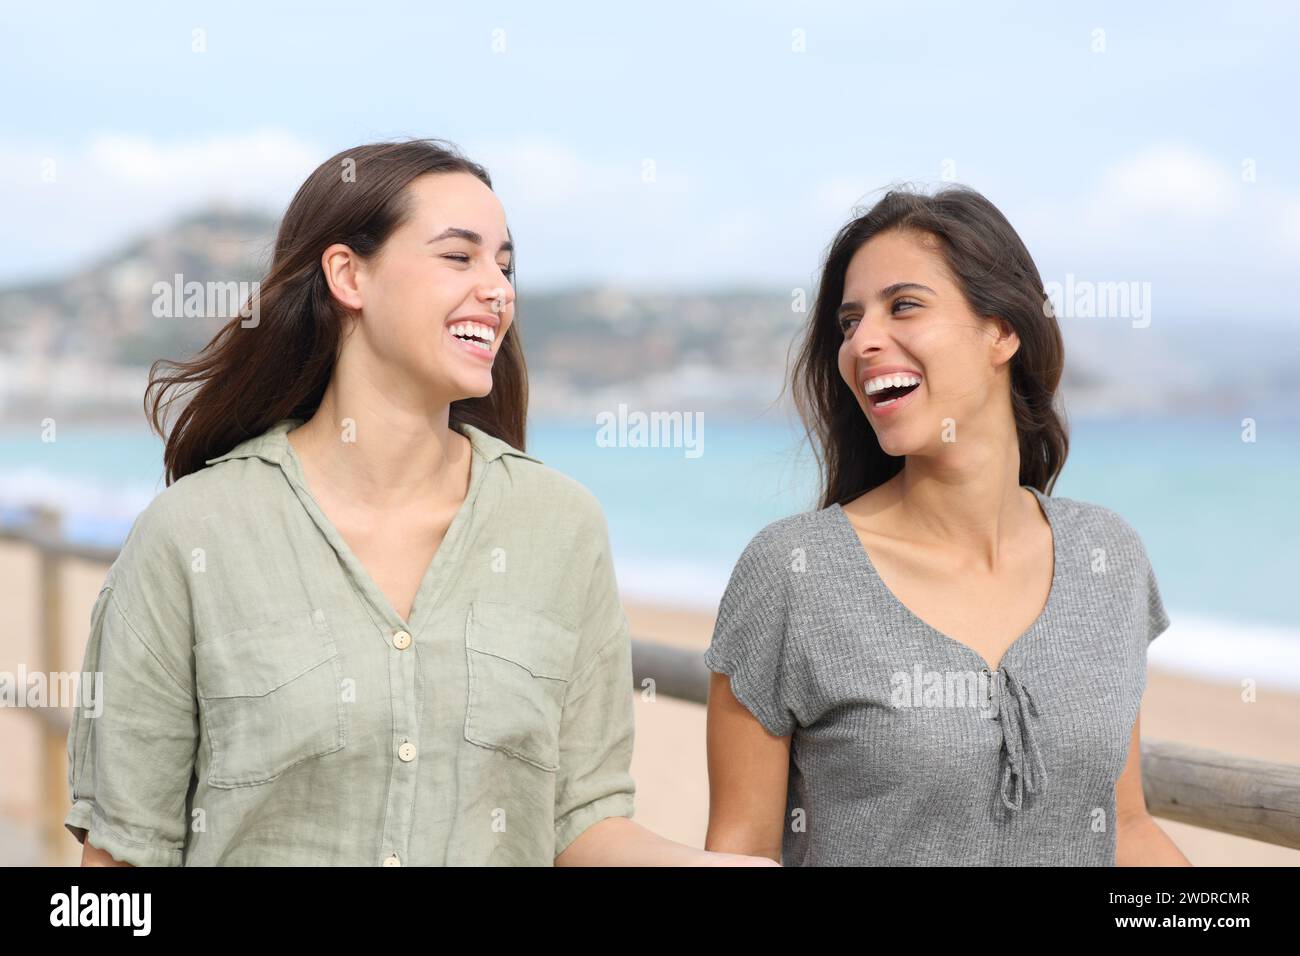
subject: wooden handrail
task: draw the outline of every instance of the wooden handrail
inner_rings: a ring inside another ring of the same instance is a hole
[[[1291,848],[1300,848],[1300,766],[1257,760],[1178,743],[1166,742],[1148,744],[1144,739],[1141,748],[1144,793],[1149,812],[1167,819]]]
[[[1184,744],[1145,739],[1140,740],[1144,795],[1150,813],[1174,821],[1283,846],[1300,849],[1300,765],[1261,761]],[[633,640],[634,685],[641,689],[650,680],[656,693],[700,704],[707,703],[709,672],[700,653],[641,640]]]
[[[1149,811],[1162,818],[1291,848],[1300,848],[1300,766],[1250,759],[1181,743],[1141,740],[1144,793]],[[40,510],[26,527],[0,528],[0,541],[23,542],[36,549],[41,562],[39,657],[48,670],[55,670],[60,659],[58,643],[61,631],[58,563],[67,558],[110,564],[117,558],[117,549],[70,544],[59,537],[57,514]],[[633,637],[632,643],[633,683],[638,691],[652,686],[655,694],[703,705],[707,703],[710,675],[700,652]],[[42,830],[52,849],[62,838],[67,775],[66,744],[71,714],[56,708],[24,708],[21,712],[33,715],[43,725],[43,777],[49,798],[43,802],[48,812]]]

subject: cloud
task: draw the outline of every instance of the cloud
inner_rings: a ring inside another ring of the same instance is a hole
[[[282,130],[266,129],[239,135],[168,144],[163,144],[139,137],[109,134],[94,137],[85,149],[88,166],[96,175],[117,185],[190,201],[214,198],[278,206],[285,205],[284,183],[292,182],[295,188],[325,157],[321,150]]]
[[[1094,209],[1100,207],[1104,214],[1173,216],[1182,219],[1210,220],[1224,215],[1237,207],[1242,183],[1238,174],[1205,154],[1182,144],[1171,143],[1152,146],[1117,162],[1104,173],[1092,204]]]
[[[649,156],[621,156],[615,159],[599,159],[583,156],[565,144],[538,138],[526,138],[517,140],[479,142],[469,153],[471,157],[487,166],[496,187],[507,195],[511,203],[541,209],[573,203],[601,206],[608,202],[610,194],[651,192],[661,197],[667,194],[677,196],[691,192],[692,180],[682,167],[670,160]]]
[[[1222,161],[1189,144],[1161,142],[1117,159],[1076,191],[1026,197],[1019,207],[1006,210],[1048,278],[1060,279],[1069,272],[1095,280],[1137,279],[1154,281],[1167,313],[1288,315],[1291,307],[1270,294],[1242,292],[1242,283],[1261,290],[1284,280],[1300,247],[1300,193],[1262,174],[1256,180],[1242,175],[1241,161]]]
[[[873,202],[892,178],[850,165],[821,178],[763,183],[757,188],[710,180],[681,153],[641,155],[616,149],[585,154],[563,141],[542,137],[464,141],[468,155],[488,166],[520,246],[521,279],[532,287],[608,281],[682,287],[751,282],[766,284],[812,279],[826,244],[858,204]],[[1133,279],[1158,281],[1161,301],[1173,308],[1252,308],[1214,277],[1230,272],[1265,284],[1289,273],[1300,244],[1300,196],[1271,178],[1272,167],[1261,160],[1258,181],[1245,181],[1236,162],[1218,159],[1191,145],[1166,141],[1121,156],[1087,180],[1041,191],[1011,183],[993,191],[1023,236],[1047,278]],[[170,141],[114,132],[99,133],[74,148],[53,150],[40,143],[0,144],[0,204],[16,227],[0,235],[0,283],[72,269],[197,207],[217,202],[281,212],[307,174],[334,150],[273,126],[241,133]],[[54,182],[41,181],[45,160],[53,160]]]
[[[1251,314],[1263,318],[1289,318],[1294,314],[1289,303],[1268,291],[1287,281],[1300,248],[1300,197],[1274,159],[1260,159],[1257,176],[1247,176],[1247,157],[1218,157],[1190,143],[1162,141],[1149,144],[1095,167],[1093,174],[1034,188],[1012,179],[973,184],[996,201],[1026,243],[1045,280],[1063,282],[1067,275],[1096,282],[1133,281],[1152,283],[1161,317]],[[847,208],[862,192],[857,176],[827,176],[809,192],[809,209]],[[918,181],[927,190],[942,184]]]
[[[1277,219],[1278,233],[1278,238],[1290,251],[1292,255],[1300,256],[1300,197],[1291,197],[1279,204],[1279,214]]]
[[[511,195],[538,208],[549,208],[565,204],[579,198],[597,172],[569,147],[539,140],[529,140],[513,144],[502,144],[472,153],[470,157],[480,160],[487,168],[498,191],[508,190]]]
[[[142,232],[155,229],[182,214],[215,202],[279,213],[307,174],[328,154],[321,147],[278,129],[264,128],[244,133],[168,142],[133,135],[107,132],[96,134],[78,146],[54,149],[34,142],[0,144],[0,208],[6,208],[9,221],[20,225],[0,236],[0,281],[12,281],[72,269]]]
[[[0,204],[22,228],[0,237],[0,283],[73,269],[134,236],[162,226],[183,213],[215,203],[282,212],[305,177],[333,151],[278,128],[262,128],[244,133],[174,141],[114,132],[96,134],[77,147],[50,152],[38,143],[0,145]],[[529,235],[533,280],[586,281],[612,276],[677,279],[715,252],[717,235],[739,241],[750,227],[747,217],[701,209],[692,177],[679,156],[584,156],[565,143],[536,137],[462,143],[470,157],[487,165],[513,227]],[[689,224],[700,245],[685,257],[654,236],[674,236]],[[52,172],[52,181],[43,181],[42,171]]]
[[[813,191],[813,201],[821,212],[828,216],[847,219],[856,205],[870,202],[872,198],[878,198],[879,183],[867,184],[863,177],[832,177],[821,182]]]

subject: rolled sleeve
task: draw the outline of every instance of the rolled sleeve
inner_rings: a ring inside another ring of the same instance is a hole
[[[1136,529],[1114,510],[1099,508],[1099,512],[1111,523],[1104,531],[1120,543],[1121,563],[1127,573],[1131,573],[1128,595],[1134,614],[1134,628],[1138,635],[1144,638],[1147,647],[1170,626],[1171,621],[1165,607],[1153,567],[1145,545]],[[1142,613],[1144,605],[1147,613]]]
[[[1146,574],[1148,619],[1147,642],[1149,644],[1169,627],[1171,622],[1164,605],[1154,571],[1148,559],[1146,563]]]
[[[560,751],[555,810],[555,856],[559,856],[579,835],[596,822],[614,816],[632,817],[634,810],[635,784],[630,772],[634,741],[634,708],[630,629],[619,597],[603,514],[597,514],[597,525],[591,533],[599,536],[600,545],[593,570],[583,627],[585,645],[588,637],[602,641],[596,649],[574,672],[566,692],[561,720]]]
[[[146,625],[129,619],[112,586],[104,587],[94,606],[81,680],[93,682],[91,696],[82,695],[73,713],[68,738],[69,784],[72,806],[63,823],[82,844],[87,839],[120,861],[139,866],[182,866],[187,827],[187,804],[198,737],[197,708],[190,674],[166,663],[154,647]]]
[[[732,694],[771,735],[782,736],[791,735],[797,722],[785,674],[785,648],[787,609],[783,576],[774,557],[769,554],[764,534],[760,533],[745,548],[734,569],[720,604],[712,640],[703,660],[710,670],[728,675]]]

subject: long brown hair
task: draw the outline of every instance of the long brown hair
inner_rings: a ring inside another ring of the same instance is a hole
[[[1068,436],[1064,419],[1054,406],[1064,363],[1064,343],[1037,269],[1021,239],[1000,211],[985,197],[969,187],[953,185],[928,195],[906,188],[891,189],[870,210],[843,226],[828,248],[813,309],[791,377],[795,402],[818,464],[822,488],[819,508],[845,503],[889,480],[903,468],[905,458],[884,453],[855,396],[838,372],[838,354],[844,338],[835,318],[842,301],[847,269],[853,254],[872,237],[890,230],[918,232],[935,237],[946,262],[976,315],[1005,319],[1017,332],[1021,344],[1011,360],[1011,395],[1020,452],[1020,482],[1049,495],[1068,453]]]
[[[308,419],[316,412],[333,371],[345,308],[332,297],[321,264],[322,252],[333,243],[344,243],[362,257],[373,256],[409,215],[409,183],[427,173],[469,172],[491,188],[489,173],[443,140],[419,139],[363,145],[340,152],[320,165],[297,190],[280,224],[269,269],[257,288],[256,313],[250,301],[191,361],[157,360],[151,367],[144,408],[154,430],[166,439],[164,458],[168,486],[286,417]],[[449,424],[469,423],[521,450],[525,448],[527,374],[516,324],[512,322],[499,348],[493,368],[493,386],[490,394],[452,402]],[[164,410],[180,397],[189,397],[168,436],[162,421]],[[248,316],[257,315],[257,323],[243,327]]]

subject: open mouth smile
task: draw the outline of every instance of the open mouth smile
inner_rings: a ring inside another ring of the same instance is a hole
[[[484,324],[475,322],[457,322],[447,327],[448,334],[457,341],[458,345],[469,353],[482,358],[491,359],[494,355],[494,345],[496,338],[496,330]]]
[[[881,415],[893,413],[908,403],[913,393],[919,388],[922,378],[919,374],[907,372],[895,372],[869,378],[862,381],[862,389],[867,398],[869,410],[875,414]]]

